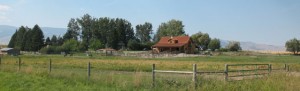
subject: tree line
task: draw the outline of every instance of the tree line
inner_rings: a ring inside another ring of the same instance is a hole
[[[152,24],[146,21],[144,24],[139,24],[135,26],[135,32],[132,24],[128,20],[120,18],[115,18],[103,17],[97,18],[93,17],[88,14],[86,14],[81,17],[77,18],[71,18],[68,24],[66,33],[62,36],[58,36],[54,35],[45,39],[42,31],[38,25],[35,25],[32,29],[27,27],[21,26],[13,35],[9,43],[8,47],[19,49],[23,51],[40,51],[44,53],[60,53],[61,51],[70,52],[74,52],[91,50],[95,50],[103,48],[111,48],[119,50],[150,50],[152,45],[160,40],[161,37],[166,36],[184,36],[186,35],[182,21],[173,19],[169,21],[161,23],[158,28],[156,33],[154,34]],[[207,33],[198,32],[198,33],[192,35],[191,37],[197,46],[203,50],[211,49],[213,51],[217,50],[221,48],[220,44],[220,40],[215,38],[211,39]],[[239,46],[233,49],[228,47],[225,49],[230,49],[230,51],[236,51],[241,50],[240,46],[238,42],[233,42],[231,46]]]

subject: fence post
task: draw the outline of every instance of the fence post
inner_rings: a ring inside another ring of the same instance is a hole
[[[155,87],[155,64],[152,64],[152,87]]]
[[[52,61],[50,57],[49,64],[49,73],[51,73],[52,67]]]
[[[0,56],[0,66],[1,64],[2,58]]]
[[[88,73],[87,71],[88,80],[90,80],[90,74],[91,70],[90,72],[91,65],[89,61],[88,63],[88,68],[87,66]]]
[[[20,71],[21,67],[21,58],[19,56],[18,65],[18,71]]]
[[[224,71],[225,75],[225,81],[228,81],[228,66],[229,65],[225,64],[225,73]]]
[[[271,73],[272,69],[272,65],[270,63],[268,66],[269,75]]]
[[[284,70],[287,71],[287,64],[284,64]]]
[[[192,79],[194,83],[194,87],[196,90],[197,86],[197,65],[195,64],[193,64],[193,79]]]
[[[255,77],[258,78],[258,65],[256,63],[255,68],[255,75],[256,73]]]
[[[290,65],[287,65],[287,70],[289,73],[290,69]]]

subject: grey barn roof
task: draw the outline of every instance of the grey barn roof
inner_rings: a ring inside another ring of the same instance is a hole
[[[14,48],[3,48],[1,49],[0,50],[3,51],[8,51]]]

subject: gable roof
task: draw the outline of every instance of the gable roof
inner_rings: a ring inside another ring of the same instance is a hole
[[[169,37],[162,37],[159,42],[152,46],[153,47],[180,47],[188,43],[189,43],[190,39],[190,37],[188,36],[179,36],[173,37],[167,36]],[[177,43],[170,43],[169,40],[176,40],[179,42]]]

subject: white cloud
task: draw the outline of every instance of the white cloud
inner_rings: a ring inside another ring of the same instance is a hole
[[[12,8],[7,5],[0,5],[0,12],[5,12],[11,9]]]
[[[7,5],[0,5],[0,22],[10,22],[10,20],[7,16],[8,11],[12,8],[11,7]]]

